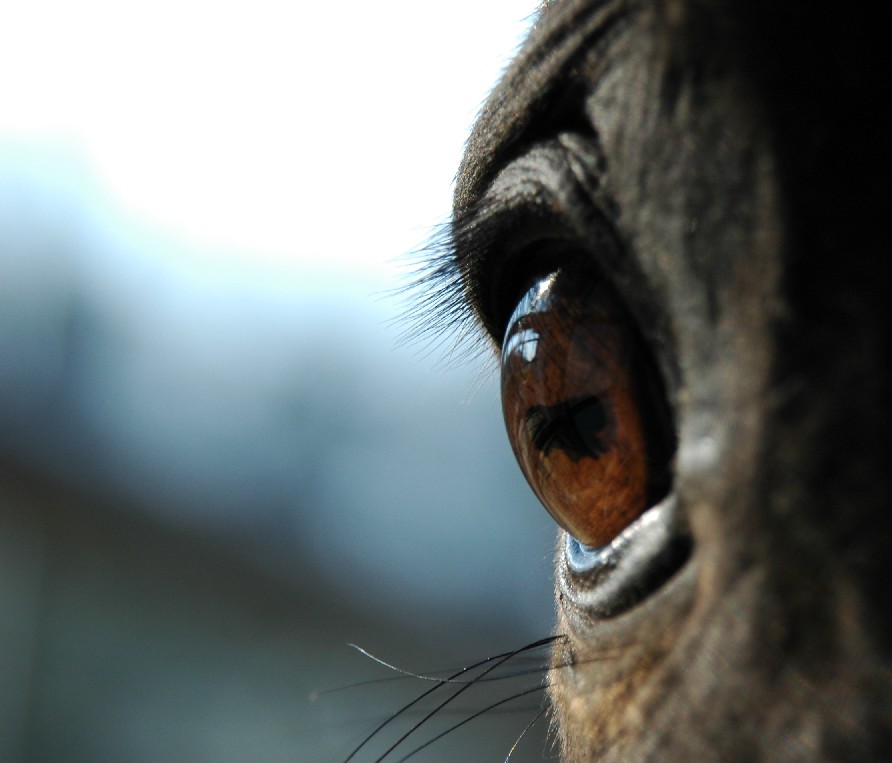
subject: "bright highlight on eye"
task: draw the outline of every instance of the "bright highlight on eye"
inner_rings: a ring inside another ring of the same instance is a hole
[[[580,541],[595,548],[610,543],[642,513],[666,495],[670,482],[669,467],[675,444],[662,385],[634,323],[612,289],[604,280],[577,271],[561,269],[534,284],[521,300],[510,319],[502,352],[502,405],[509,437],[516,457],[531,487],[558,523]]]

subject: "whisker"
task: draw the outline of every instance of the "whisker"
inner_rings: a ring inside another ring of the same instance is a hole
[[[399,682],[412,678],[431,681],[444,684],[486,683],[510,680],[516,678],[548,672],[553,669],[563,667],[562,665],[555,666],[545,664],[524,670],[520,670],[482,678],[476,677],[464,681],[454,676],[461,674],[455,672],[452,677],[448,676],[438,676],[434,674],[417,674],[410,671],[400,671],[402,675],[387,677],[383,677],[354,682],[322,690],[315,690],[310,693],[310,699],[314,702],[325,696],[364,687]],[[484,663],[477,663],[466,668],[462,668],[460,672],[470,671]],[[385,666],[397,669],[382,662]],[[450,670],[443,670],[444,674]]]
[[[398,682],[413,678],[432,681],[444,684],[485,683],[504,681],[527,676],[545,673],[568,665],[561,665],[539,664],[528,669],[503,673],[483,678],[477,677],[465,680],[455,677],[486,663],[483,661],[461,669],[456,673],[455,668],[443,670],[444,676],[437,676],[436,673],[422,674],[404,670],[376,658],[362,649],[357,647],[359,651],[384,666],[398,671],[401,675],[363,680],[322,690],[313,690],[308,697],[314,702],[325,696],[339,693],[364,687]],[[497,655],[486,660],[495,659],[504,655]],[[450,672],[454,672],[452,676],[444,675]],[[353,643],[347,645],[355,647]]]
[[[359,681],[322,690],[313,691],[310,696],[313,701],[325,696],[372,685],[378,685],[403,681],[411,676],[400,675],[396,676],[383,677]]]
[[[463,683],[467,682],[455,678],[451,678],[446,674],[469,670],[479,666],[483,662],[464,668],[448,668],[421,674],[406,670],[390,664],[354,644],[347,644],[385,667],[398,671],[402,675],[375,678],[351,683],[322,690],[314,690],[310,695],[311,700],[315,701],[325,696],[363,687],[397,682],[412,678],[453,683]],[[537,664],[536,667],[481,679],[471,679],[470,682],[479,681],[483,683],[494,681],[507,680],[550,670],[552,666]],[[521,662],[539,660],[543,659],[518,655],[516,659]],[[497,655],[487,659],[496,659],[503,655]]]
[[[411,671],[392,664],[353,643],[349,645],[368,659],[398,674],[394,677],[372,680],[355,685],[412,679],[427,681],[434,684],[380,722],[352,751],[342,762],[349,763],[374,739],[379,737],[388,725],[409,714],[416,719],[381,753],[375,752],[374,763],[382,763],[390,757],[398,747],[423,727],[428,728],[434,716],[462,716],[460,720],[443,729],[442,724],[432,736],[401,757],[400,761],[408,760],[452,732],[484,714],[492,714],[509,704],[527,696],[546,691],[552,683],[547,679],[533,687],[527,688],[492,702],[478,711],[472,707],[463,709],[454,703],[474,684],[482,685],[534,676],[548,676],[554,671],[570,668],[590,662],[613,659],[628,646],[607,650],[582,660],[574,658],[558,662],[546,661],[545,655],[535,655],[536,650],[551,646],[567,638],[562,634],[549,636],[516,649],[486,658],[448,673]],[[536,712],[535,717],[517,737],[508,752],[506,761],[510,759],[522,740],[548,710],[547,704],[539,710],[535,706],[513,707],[510,712]],[[432,709],[423,710],[420,703],[446,684],[455,684],[456,688],[446,696],[440,698]],[[509,662],[517,667],[508,671],[498,672]]]
[[[511,654],[510,652],[505,653],[491,657],[469,666],[461,668],[455,673],[453,677],[445,678],[428,674],[418,673],[404,669],[387,662],[355,644],[348,644],[348,645],[375,662],[406,677],[429,681],[434,681],[439,683],[450,682],[454,682],[454,677],[459,676],[473,669],[489,662]]]
[[[434,681],[435,685],[428,689],[393,713],[372,730],[346,758],[343,763],[348,763],[377,735],[388,725],[443,685],[454,681],[466,673],[489,663],[496,662],[473,680],[462,683],[461,688],[413,726],[377,759],[378,763],[430,718],[485,675],[513,657],[528,651],[548,645],[564,637],[559,635],[548,637],[515,650],[487,658],[457,671],[446,678],[439,678],[411,672],[392,665],[376,657],[367,651],[353,644],[350,645],[364,655],[384,666],[396,671],[402,676]]]
[[[469,681],[460,681],[456,678],[487,663],[506,657],[522,657],[522,651],[529,651],[553,644],[564,636],[559,635],[548,637],[511,651],[491,656],[467,666],[456,669],[451,676],[446,677],[436,675],[432,673],[418,673],[392,664],[355,644],[346,644],[369,659],[401,675],[390,678],[377,678],[352,685],[359,686],[370,683],[389,681],[397,681],[403,678],[416,678],[423,681],[434,681],[438,683],[473,683],[491,681],[497,681],[535,671],[520,671],[516,673],[509,673],[502,676],[493,676],[489,678],[473,678]],[[445,669],[444,673],[451,672]],[[337,688],[330,691],[338,691]]]
[[[504,763],[509,763],[509,760],[524,737],[543,716],[548,711],[548,705],[542,707],[532,721],[528,724],[517,738],[510,749],[505,759]]]
[[[451,726],[414,749],[405,756],[399,759],[398,763],[403,763],[416,754],[434,743],[445,736],[495,708],[522,697],[537,692],[542,691],[547,688],[547,684],[541,684],[497,701],[475,712],[461,721]],[[536,716],[536,720],[541,716],[545,709],[544,709]],[[378,759],[375,763],[380,763],[383,757]]]
[[[349,763],[362,749],[368,743],[381,731],[388,725],[425,698],[446,682],[445,679],[416,697],[398,710],[393,713],[383,721],[364,738],[360,743],[348,756],[343,763]],[[472,669],[477,666],[473,666],[464,670]],[[460,675],[462,673],[457,673],[456,676]]]
[[[416,723],[390,746],[374,763],[381,763],[385,757],[441,710],[457,698],[473,685],[476,681],[461,685],[453,694],[443,701]],[[494,670],[518,654],[553,642],[557,637],[552,636],[525,646],[515,651],[506,653],[500,657],[480,674],[481,678]],[[424,697],[439,687],[436,686],[424,693]]]
[[[489,657],[469,666],[458,669],[436,671],[446,673],[455,671],[452,676],[441,676],[434,673],[420,673],[407,670],[389,663],[354,644],[347,644],[365,656],[383,666],[400,673],[400,676],[367,680],[317,693],[318,696],[351,688],[373,684],[397,681],[407,678],[413,678],[441,683],[452,683],[456,684],[473,683],[484,683],[508,680],[513,678],[547,672],[555,667],[564,667],[549,665],[538,665],[532,668],[486,677],[475,677],[468,680],[460,680],[456,678],[486,663],[512,654],[517,658],[524,658],[515,652],[509,652]],[[562,636],[555,636],[538,646],[547,646]]]

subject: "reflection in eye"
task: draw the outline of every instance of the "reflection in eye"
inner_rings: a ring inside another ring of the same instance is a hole
[[[556,521],[577,539],[594,548],[609,543],[647,509],[665,496],[669,486],[669,466],[675,442],[659,377],[632,320],[609,285],[595,278],[563,268],[540,280],[522,298],[510,319],[502,352],[502,402],[510,442],[528,482]]]

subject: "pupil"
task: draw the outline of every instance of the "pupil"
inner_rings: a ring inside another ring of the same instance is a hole
[[[575,464],[585,457],[596,458],[608,451],[609,447],[605,442],[608,414],[603,404],[598,396],[583,396],[564,401],[554,406],[537,405],[529,409],[525,417],[532,445],[547,456],[556,448],[564,452]]]

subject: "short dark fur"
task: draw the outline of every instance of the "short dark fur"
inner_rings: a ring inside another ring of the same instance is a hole
[[[892,497],[887,454],[890,413],[887,352],[891,297],[883,269],[887,242],[886,125],[878,116],[888,93],[882,6],[757,0],[558,0],[545,5],[528,41],[483,109],[460,171],[455,199],[454,280],[494,342],[500,342],[515,286],[539,268],[536,242],[558,238],[576,241],[612,280],[638,322],[664,376],[679,435],[673,491],[693,535],[694,553],[679,575],[631,611],[608,621],[580,618],[559,592],[560,640],[550,689],[566,761],[892,760]]]

